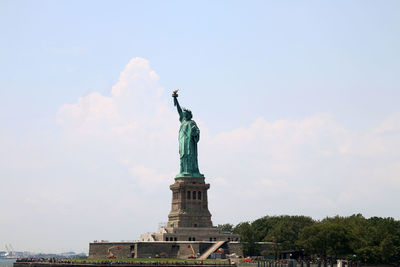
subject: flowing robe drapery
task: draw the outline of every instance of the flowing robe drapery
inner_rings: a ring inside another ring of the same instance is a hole
[[[180,165],[180,174],[185,175],[197,175],[199,174],[197,154],[197,144],[199,140],[200,136],[200,131],[196,124],[193,120],[185,120],[180,117],[181,124],[179,132],[179,143]]]

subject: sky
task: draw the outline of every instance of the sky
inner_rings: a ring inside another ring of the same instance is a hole
[[[171,197],[169,187],[179,170],[178,138],[179,120],[171,96],[173,89],[180,89],[178,98],[182,106],[190,108],[201,132],[198,148],[200,170],[211,185],[209,192],[209,207],[214,225],[250,221],[268,215],[305,215],[317,219],[336,215],[345,216],[360,213],[367,217],[375,216],[400,218],[400,132],[400,32],[399,1],[285,1],[13,1],[1,0],[0,5],[0,189],[0,249],[11,243],[15,249],[39,252],[88,252],[88,242],[95,240],[137,240],[141,233],[156,231],[159,224],[168,220]]]

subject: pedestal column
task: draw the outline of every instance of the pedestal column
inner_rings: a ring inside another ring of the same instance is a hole
[[[167,227],[212,227],[211,214],[208,209],[207,191],[210,187],[210,185],[205,183],[204,178],[200,177],[181,177],[179,178],[175,178],[175,183],[170,186],[172,193],[172,204],[171,211],[168,215],[169,219]]]

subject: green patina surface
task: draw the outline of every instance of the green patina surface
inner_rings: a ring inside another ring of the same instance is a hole
[[[179,132],[179,143],[180,165],[180,173],[175,178],[186,177],[204,177],[204,175],[199,172],[198,161],[197,143],[199,142],[200,136],[200,130],[197,125],[192,119],[192,112],[189,110],[181,108],[177,99],[178,96],[175,92],[172,96],[174,100],[174,104],[177,108],[178,113],[181,124]]]

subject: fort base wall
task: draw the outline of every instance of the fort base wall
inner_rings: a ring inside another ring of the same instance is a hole
[[[154,258],[158,257],[179,258],[185,259],[189,257],[189,255],[193,254],[193,249],[195,256],[203,254],[208,249],[216,242],[193,241],[189,242],[184,241],[170,242],[164,242],[93,242],[89,244],[89,259],[104,259],[109,257],[109,248],[113,255],[117,258]],[[239,256],[243,256],[241,243],[237,242],[227,242],[224,246],[225,254],[230,254],[234,253]]]

